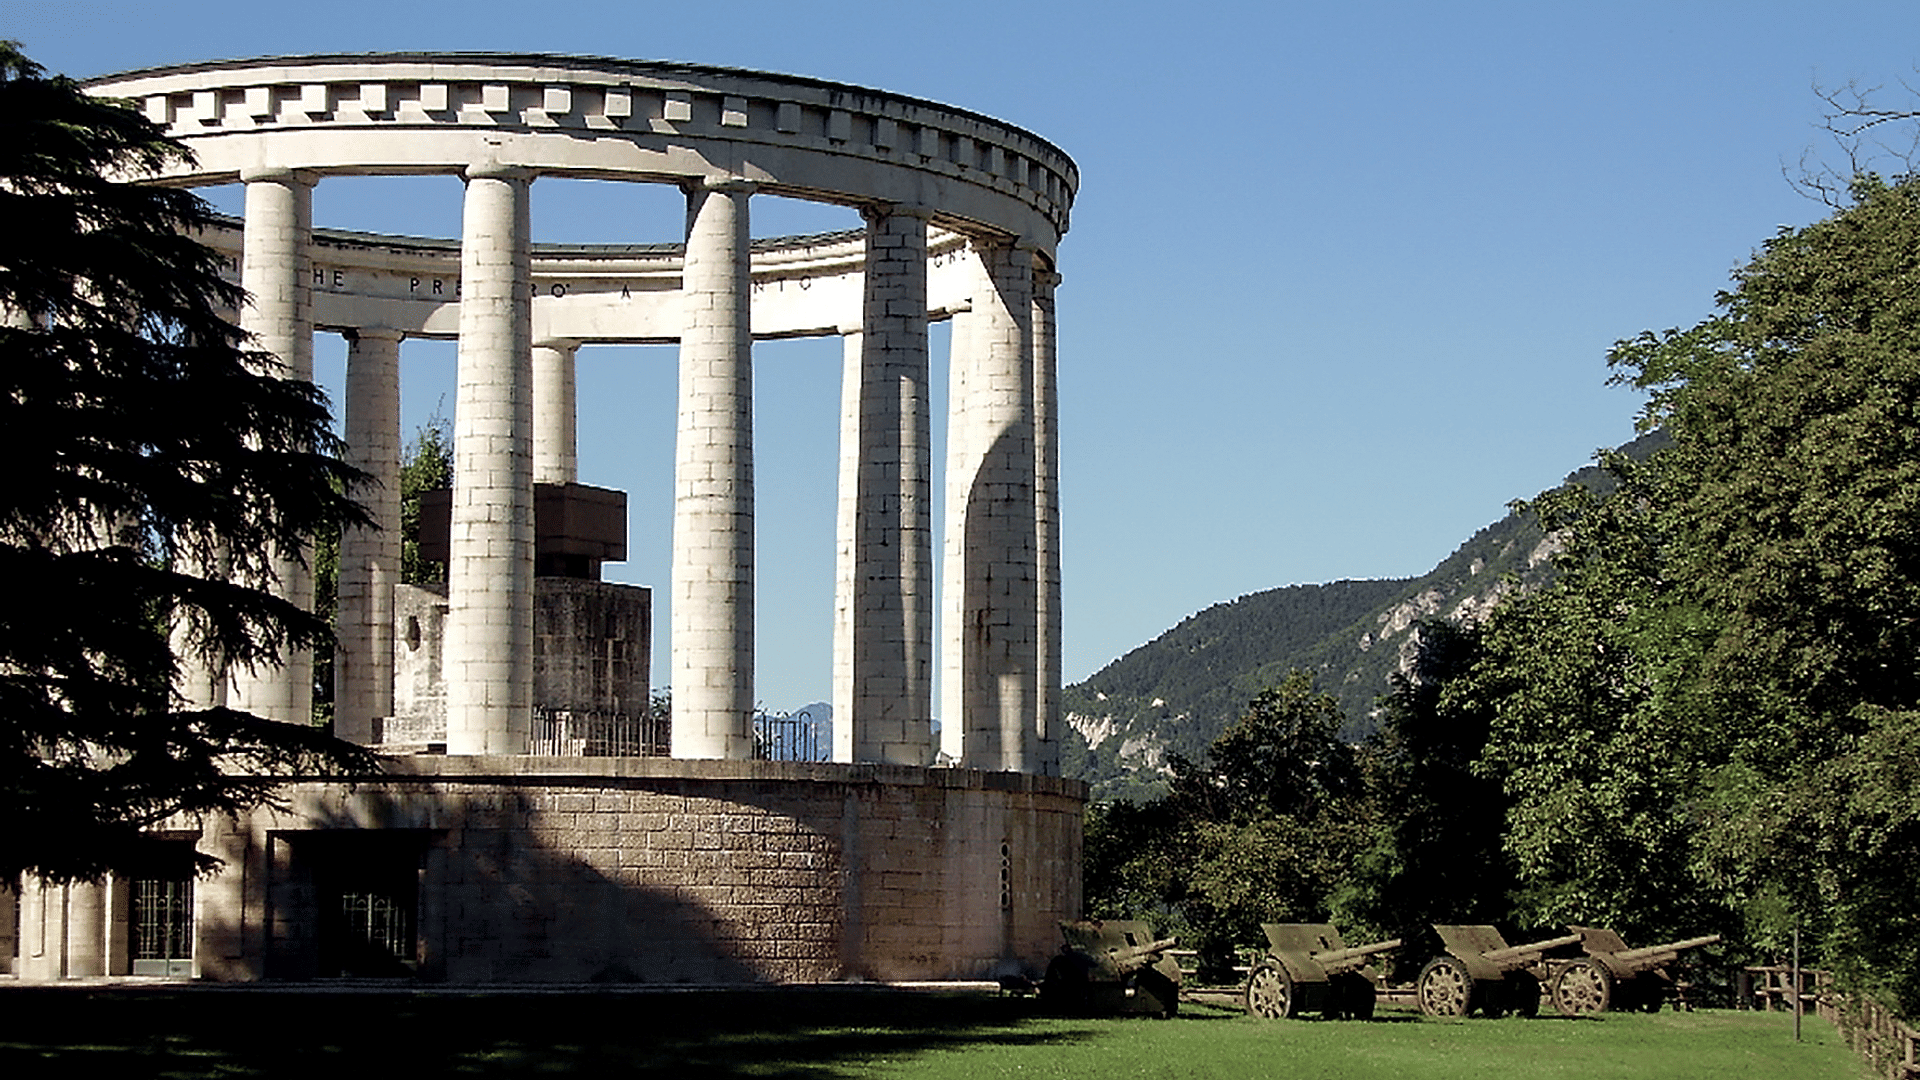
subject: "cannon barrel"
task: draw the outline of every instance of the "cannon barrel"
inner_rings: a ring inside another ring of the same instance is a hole
[[[1551,949],[1580,943],[1583,938],[1577,933],[1539,942],[1486,952],[1484,958],[1496,964],[1502,964],[1509,961],[1528,961]]]
[[[1112,948],[1106,955],[1106,960],[1117,972],[1126,973],[1154,964],[1160,959],[1161,954],[1177,945],[1177,938],[1167,938],[1144,945]]]
[[[1721,940],[1720,935],[1712,934],[1661,945],[1628,950],[1613,955],[1613,959],[1618,962],[1628,963],[1716,943]]]
[[[1309,954],[1312,960],[1319,964],[1332,975],[1351,968],[1361,966],[1369,957],[1398,948],[1402,945],[1402,939],[1392,939],[1387,941],[1357,947],[1313,952]]]

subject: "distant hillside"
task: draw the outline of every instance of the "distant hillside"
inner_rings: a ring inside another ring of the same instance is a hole
[[[1167,755],[1178,753],[1197,759],[1250,699],[1297,667],[1314,672],[1321,687],[1338,698],[1348,719],[1343,736],[1356,741],[1376,730],[1378,701],[1415,654],[1415,622],[1429,618],[1478,619],[1513,590],[1536,588],[1551,572],[1551,543],[1530,515],[1509,514],[1480,530],[1426,575],[1415,579],[1344,581],[1321,585],[1297,585],[1251,594],[1205,609],[1063,692],[1063,709],[1071,731],[1063,748],[1063,773],[1090,781],[1096,798],[1146,797],[1159,792]],[[1567,477],[1567,482],[1603,487],[1606,477],[1590,466]],[[1665,439],[1656,433],[1623,448],[1642,457]]]

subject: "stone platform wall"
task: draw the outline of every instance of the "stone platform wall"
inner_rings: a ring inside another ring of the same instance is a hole
[[[1057,920],[1081,915],[1080,870],[1084,784],[1056,778],[955,769],[646,759],[422,758],[396,759],[387,778],[358,784],[302,783],[288,788],[289,809],[210,825],[199,847],[229,861],[227,870],[196,888],[196,974],[209,979],[309,978],[322,973],[318,868],[404,864],[418,878],[417,977],[453,982],[784,982],[976,978],[1041,971],[1058,944]]]

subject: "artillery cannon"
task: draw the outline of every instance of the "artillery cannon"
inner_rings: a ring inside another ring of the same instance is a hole
[[[1433,925],[1447,952],[1426,964],[1418,979],[1418,996],[1422,1012],[1430,1016],[1465,1016],[1476,1010],[1489,1017],[1510,1013],[1529,1016],[1537,1013],[1543,985],[1549,981],[1554,971],[1546,953],[1580,943],[1579,933],[1519,946],[1508,946],[1496,927],[1481,925]]]
[[[1168,951],[1178,943],[1174,938],[1155,939],[1148,923],[1136,920],[1085,920],[1060,922],[1065,941],[1059,954],[1051,960],[1040,990],[1042,1000],[1060,1011],[1082,1014],[1107,1015],[1135,1013],[1172,1017],[1177,1011],[1181,971]]]
[[[1327,1019],[1347,1017],[1366,1020],[1373,1015],[1379,978],[1369,963],[1372,956],[1400,947],[1398,939],[1348,949],[1335,928],[1330,924],[1262,924],[1270,945],[1266,957],[1252,965],[1244,994],[1247,1012],[1267,1018],[1291,1018],[1303,1012],[1318,1012]]]
[[[1567,1016],[1604,1012],[1610,1009],[1657,1011],[1666,1000],[1673,979],[1666,969],[1682,951],[1719,942],[1719,935],[1708,935],[1640,949],[1629,949],[1617,933],[1609,929],[1569,926],[1579,937],[1587,956],[1558,966],[1550,985],[1551,999],[1558,1010]]]

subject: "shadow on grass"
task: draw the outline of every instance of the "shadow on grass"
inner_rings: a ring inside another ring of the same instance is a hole
[[[1236,995],[1204,989],[1198,994],[1183,998],[1179,1015],[1183,1019],[1226,1020],[1247,1020],[1250,1016]],[[1383,1024],[1420,1023],[1424,1018],[1416,1012],[1382,1010],[1365,1019],[1349,1018],[1330,1018],[1318,1013],[1304,1013],[1285,1021],[1269,1021],[1277,1023],[1334,1024]]]
[[[1043,1023],[1034,1000],[998,997],[920,994],[858,989],[623,993],[484,994],[203,989],[92,990],[19,988],[0,989],[0,1076],[15,1080],[31,1077],[305,1077],[362,1080],[391,1075],[442,1076],[578,1075],[748,1077],[834,1080],[856,1066],[991,1041],[997,1045],[1069,1044],[1095,1037],[1095,1028],[1060,1030],[1060,1022]]]

